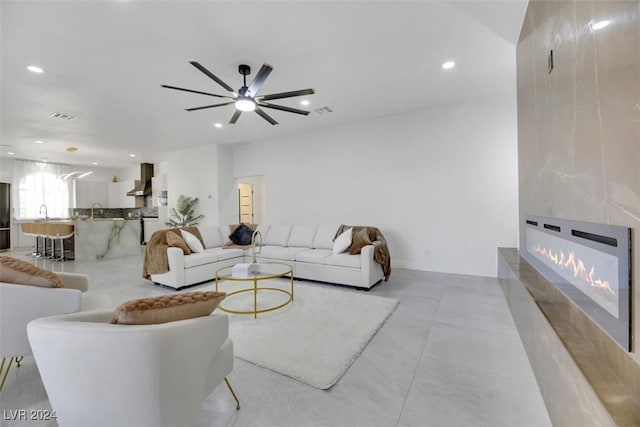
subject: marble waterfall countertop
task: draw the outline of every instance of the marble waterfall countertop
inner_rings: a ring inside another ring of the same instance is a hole
[[[122,257],[140,254],[143,248],[140,244],[140,224],[139,219],[126,220],[122,218],[102,219],[91,220],[78,220],[74,221],[75,229],[75,260],[96,260]]]

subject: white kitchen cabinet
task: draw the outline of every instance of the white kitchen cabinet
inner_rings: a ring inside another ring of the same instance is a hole
[[[127,196],[126,193],[134,188],[136,182],[132,180],[124,180],[126,181],[112,182],[108,184],[108,200],[110,208],[135,208],[135,197]]]
[[[104,207],[108,207],[108,189],[107,182],[99,181],[75,180],[75,208],[90,208],[93,203],[100,203]]]

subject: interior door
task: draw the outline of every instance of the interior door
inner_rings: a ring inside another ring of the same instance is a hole
[[[239,205],[239,222],[242,223],[253,224],[254,217],[253,198],[253,185],[246,183],[238,183]]]

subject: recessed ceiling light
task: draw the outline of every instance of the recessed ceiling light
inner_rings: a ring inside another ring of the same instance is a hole
[[[442,66],[443,69],[450,69],[454,67],[455,66],[455,62],[453,61],[448,61],[442,64]]]
[[[94,165],[98,165],[100,163],[96,162],[91,163]]]
[[[311,103],[307,100],[304,100],[300,101],[300,103],[301,105],[306,106],[310,104]]]
[[[9,152],[6,154],[11,155],[15,155],[15,153],[13,152]]]
[[[41,140],[35,140],[34,143],[38,144],[42,144],[45,142]]]
[[[133,157],[132,158],[137,156],[134,154],[129,154],[129,157]]]
[[[224,126],[220,123],[216,123],[215,122],[214,127],[218,128],[222,128]]]
[[[43,73],[44,70],[37,66],[31,65],[27,67],[28,70],[34,73]]]
[[[610,21],[608,20],[604,20],[594,23],[592,23],[591,26],[592,30],[599,30],[603,28],[604,28],[610,24]]]

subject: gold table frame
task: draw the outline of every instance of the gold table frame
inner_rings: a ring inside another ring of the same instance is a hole
[[[293,302],[294,300],[294,279],[292,266],[288,264],[276,262],[262,262],[258,266],[280,266],[284,268],[278,273],[260,272],[245,276],[232,276],[232,270],[233,266],[228,266],[220,269],[216,272],[215,279],[215,291],[219,291],[219,280],[240,281],[246,281],[253,282],[253,287],[241,289],[227,293],[227,297],[247,292],[253,292],[254,302],[254,306],[253,310],[245,311],[234,310],[226,308],[219,304],[217,307],[225,312],[235,314],[253,314],[256,319],[258,314],[277,310]],[[265,308],[258,310],[258,291],[275,291],[283,293],[290,297],[285,302],[275,306]],[[284,277],[290,275],[290,291],[285,289],[269,287],[258,287],[260,281]]]

